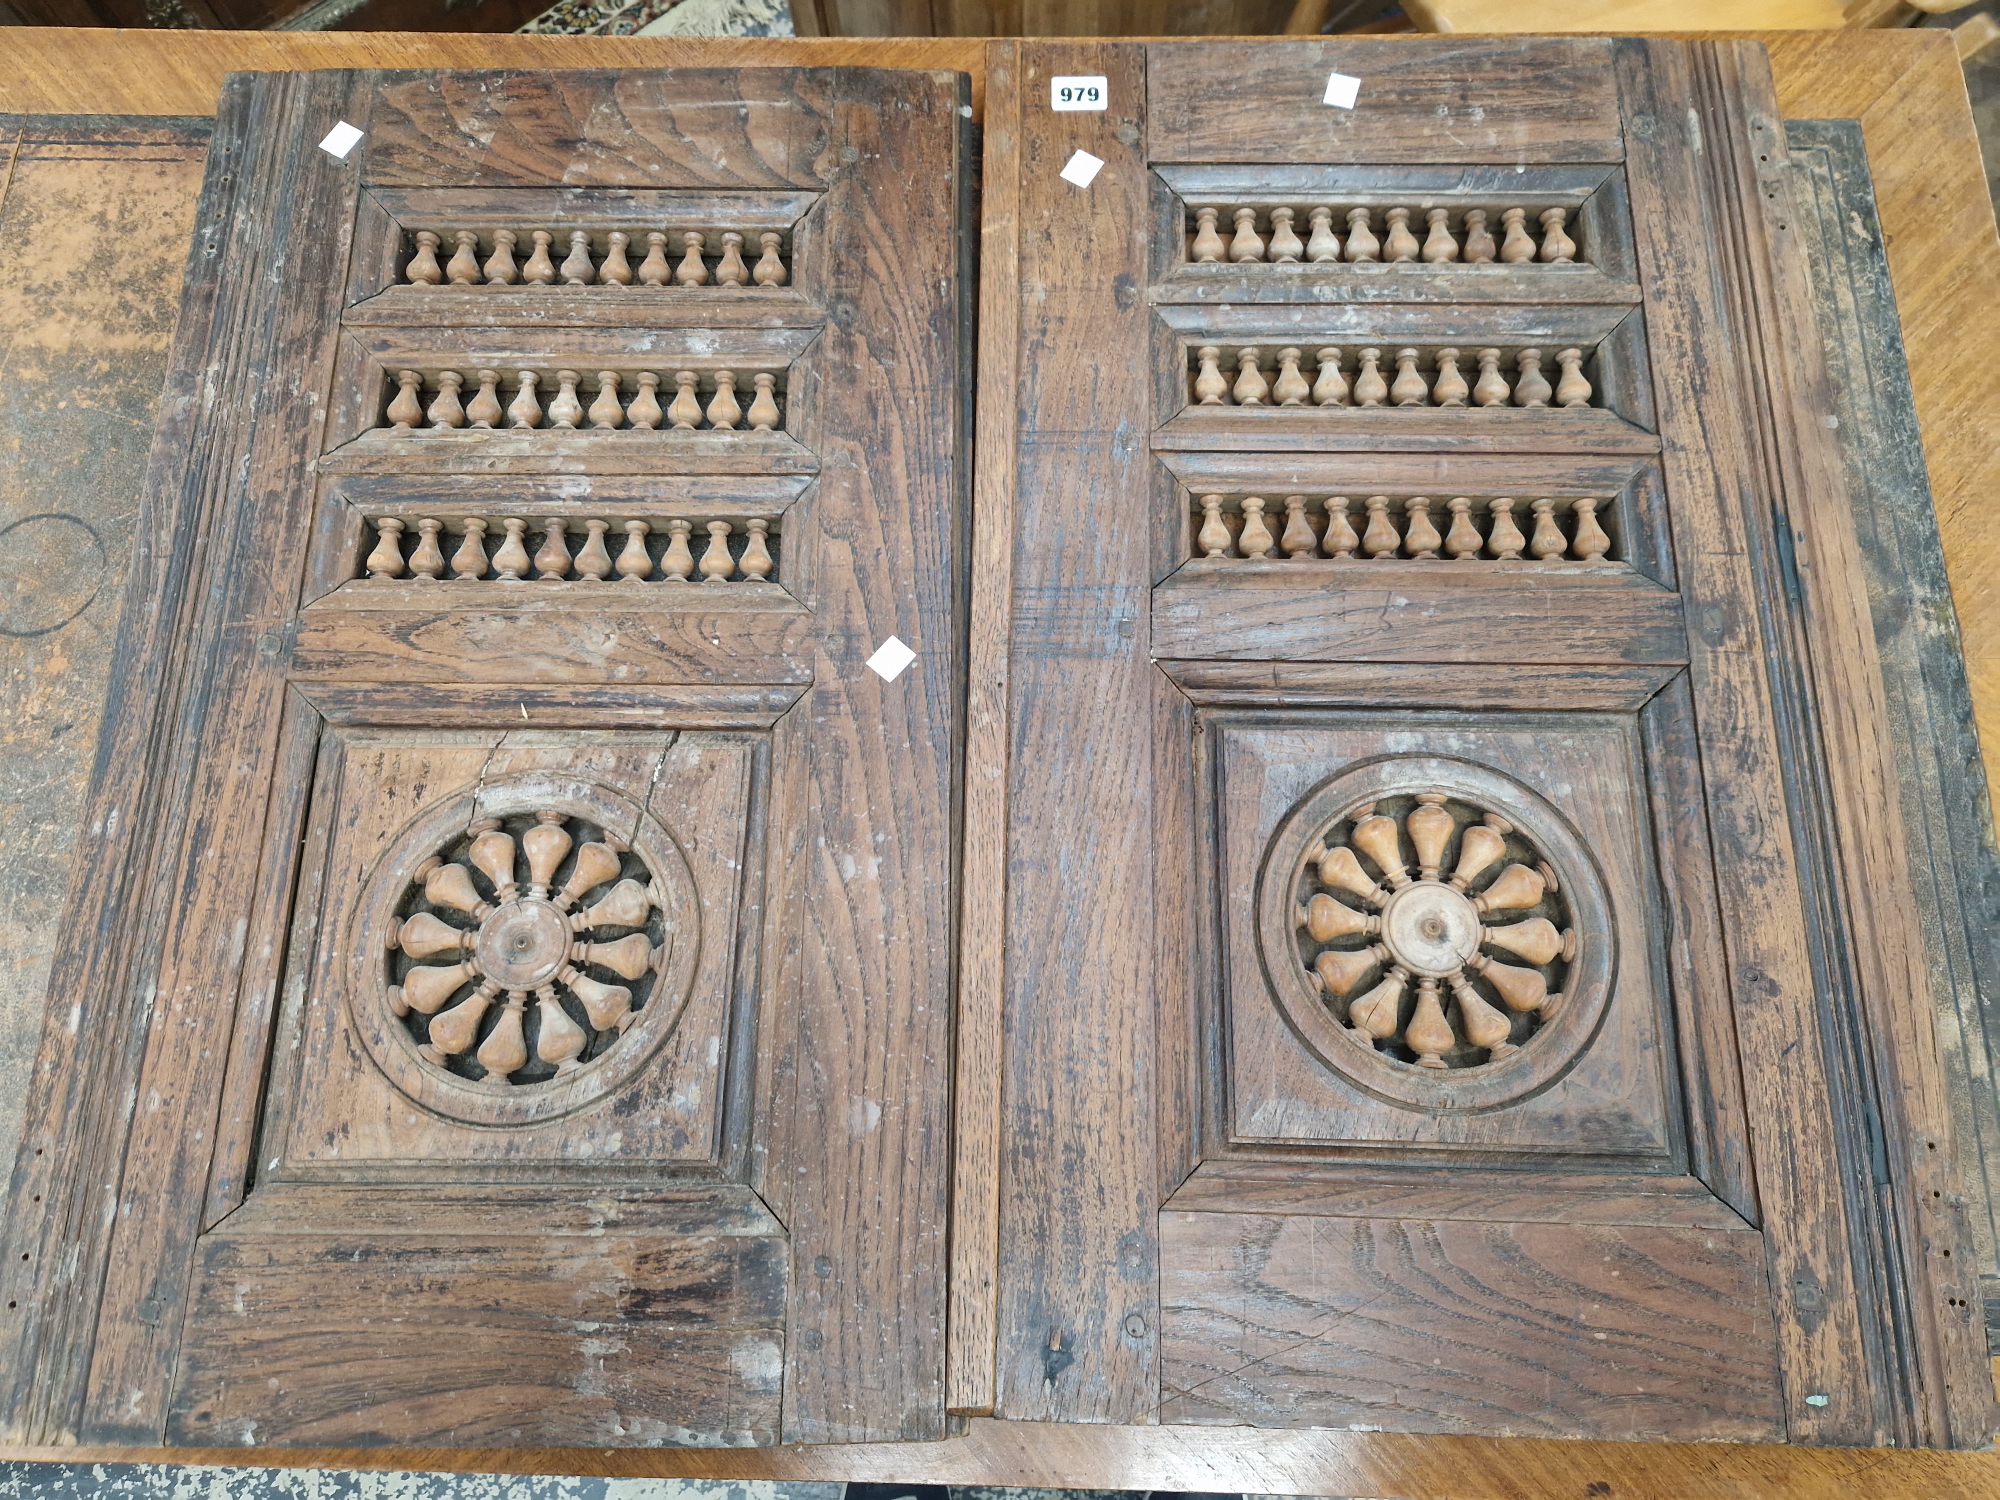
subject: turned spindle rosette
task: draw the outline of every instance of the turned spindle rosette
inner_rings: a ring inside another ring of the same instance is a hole
[[[1610,924],[1595,865],[1554,807],[1491,771],[1435,758],[1379,763],[1320,788],[1280,825],[1260,898],[1266,961],[1304,1034],[1338,1038],[1327,1058],[1377,1091],[1423,1105],[1486,1104],[1535,1085],[1586,1042],[1608,993]]]

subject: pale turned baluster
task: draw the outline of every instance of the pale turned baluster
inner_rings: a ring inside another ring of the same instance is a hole
[[[535,428],[541,423],[542,411],[535,392],[540,379],[533,370],[519,370],[517,374],[518,390],[508,409],[510,424],[515,427]]]
[[[1301,351],[1293,346],[1279,350],[1280,368],[1271,392],[1280,406],[1301,406],[1311,393],[1311,387],[1299,371]]]
[[[721,370],[715,374],[716,390],[707,407],[706,415],[711,427],[716,430],[733,430],[742,417],[742,409],[734,393],[735,377],[733,371]]]
[[[544,539],[533,560],[534,569],[542,580],[558,581],[567,576],[571,567],[571,557],[565,538],[565,521],[558,517],[546,517]]]
[[[1434,1069],[1447,1068],[1441,1056],[1453,1047],[1457,1039],[1443,1013],[1438,979],[1429,977],[1419,978],[1417,1003],[1411,1020],[1404,1034],[1405,1043],[1418,1054],[1418,1066]]]
[[[754,375],[755,394],[747,413],[747,421],[751,431],[766,432],[775,430],[781,418],[781,413],[775,398],[775,373],[761,372]]]
[[[1504,560],[1519,559],[1526,544],[1526,538],[1513,519],[1511,512],[1515,502],[1511,499],[1503,497],[1491,501],[1488,548],[1494,558]]]
[[[562,813],[544,808],[536,813],[537,823],[523,834],[521,844],[529,865],[530,879],[529,896],[533,899],[546,899],[558,868],[573,846],[573,838],[562,826]]]
[[[1448,211],[1442,208],[1432,208],[1427,213],[1428,231],[1423,245],[1422,258],[1426,263],[1443,263],[1459,260],[1460,249],[1457,241],[1450,232],[1448,224]]]
[[[1413,497],[1405,501],[1406,522],[1404,548],[1408,556],[1414,559],[1435,559],[1444,540],[1429,517],[1429,500],[1425,497]]]
[[[505,414],[497,396],[499,377],[498,372],[490,369],[481,369],[475,373],[481,387],[466,408],[466,415],[473,429],[490,429],[499,424]]]
[[[694,371],[683,370],[676,373],[677,392],[667,410],[667,416],[675,430],[695,430],[702,420],[702,411],[697,392],[697,375]]]
[[[570,234],[570,249],[560,269],[564,283],[573,286],[588,285],[596,280],[596,268],[591,253],[588,234],[582,230],[573,230]]]
[[[516,872],[517,847],[513,837],[504,831],[498,819],[488,817],[475,820],[467,830],[474,835],[468,853],[469,863],[487,877],[496,890],[496,905],[503,905],[515,898],[518,891]]]
[[[1249,559],[1262,559],[1267,557],[1275,543],[1263,518],[1264,502],[1261,497],[1246,497],[1242,502],[1243,527],[1238,539],[1238,549],[1242,557]]]
[[[1238,373],[1232,392],[1235,403],[1240,406],[1261,406],[1269,392],[1269,383],[1259,367],[1260,351],[1254,347],[1238,351]]]
[[[1539,259],[1545,263],[1564,264],[1572,262],[1576,251],[1575,241],[1564,231],[1568,210],[1560,207],[1546,209],[1539,217],[1544,233]]]
[[[1377,865],[1392,888],[1400,889],[1411,882],[1402,858],[1400,832],[1394,819],[1377,811],[1357,821],[1349,841]]]
[[[1327,522],[1321,548],[1330,559],[1351,560],[1360,541],[1349,519],[1349,497],[1329,497],[1325,503]]]
[[[1419,243],[1408,225],[1410,210],[1401,206],[1386,210],[1387,232],[1383,245],[1383,253],[1390,263],[1407,263],[1416,261],[1420,252]]]
[[[1306,517],[1306,496],[1294,495],[1285,498],[1287,519],[1279,544],[1291,560],[1311,558],[1315,554],[1317,539]]]
[[[1198,352],[1199,370],[1195,378],[1194,389],[1197,402],[1205,405],[1224,404],[1229,383],[1219,370],[1220,350],[1215,346],[1203,346]]]
[[[602,983],[567,965],[558,976],[583,1005],[593,1027],[601,1031],[616,1028],[622,1032],[634,1017],[630,1009],[631,993],[627,987]]]
[[[588,1037],[561,1005],[553,988],[545,986],[537,991],[538,1031],[535,1050],[541,1060],[555,1066],[558,1076],[571,1070],[588,1042]]]
[[[1271,261],[1278,263],[1296,263],[1303,257],[1305,247],[1292,228],[1293,211],[1287,207],[1277,207],[1270,211],[1272,230],[1269,248]]]
[[[1196,226],[1190,249],[1194,262],[1198,264],[1220,264],[1227,252],[1227,246],[1217,231],[1218,208],[1202,207],[1195,210]]]
[[[1212,494],[1201,497],[1204,519],[1197,536],[1197,543],[1206,558],[1214,559],[1228,557],[1232,539],[1228,526],[1222,516],[1223,495]]]
[[[1547,918],[1537,918],[1498,928],[1482,928],[1482,942],[1500,948],[1536,965],[1550,964],[1559,956],[1569,958],[1573,956],[1573,934],[1559,931]]]
[[[419,912],[404,920],[396,930],[390,944],[414,960],[424,960],[448,953],[462,953],[469,949],[476,933],[448,925],[431,913]]]
[[[758,286],[781,286],[788,280],[788,274],[780,253],[782,235],[775,231],[762,231],[760,235],[761,254],[753,272],[753,279]]]
[[[684,252],[675,274],[677,282],[683,286],[702,286],[708,283],[709,275],[704,259],[705,239],[701,232],[689,231],[682,234]]]
[[[1314,941],[1322,944],[1344,937],[1365,935],[1372,936],[1379,932],[1380,921],[1378,917],[1358,911],[1325,893],[1318,893],[1306,904],[1297,908],[1297,924],[1306,929]],[[457,929],[445,929],[455,934]]]
[[[1553,516],[1553,500],[1544,498],[1533,501],[1534,526],[1529,551],[1539,560],[1545,561],[1560,557],[1567,549],[1567,542]]]
[[[1360,896],[1371,904],[1379,906],[1386,900],[1387,893],[1365,872],[1351,849],[1343,845],[1322,853],[1317,862],[1317,873],[1322,884]]]
[[[1380,243],[1369,227],[1370,211],[1364,207],[1358,207],[1349,211],[1346,217],[1348,228],[1344,250],[1345,259],[1351,263],[1376,261],[1381,247]]]
[[[1595,562],[1604,559],[1611,545],[1611,539],[1596,518],[1596,511],[1601,502],[1593,497],[1575,500],[1573,507],[1575,537],[1572,544],[1573,555],[1582,561]]]
[[[475,1057],[485,1069],[488,1080],[502,1080],[526,1065],[529,1055],[524,1036],[524,1012],[527,995],[519,991],[508,991],[504,1008],[493,1029],[477,1050]]]
[[[1365,348],[1360,353],[1360,368],[1353,382],[1352,391],[1354,404],[1363,407],[1381,406],[1389,394],[1389,387],[1377,368],[1382,352],[1375,348]]]
[[[774,561],[768,547],[769,520],[754,517],[746,523],[748,535],[740,566],[745,578],[751,581],[761,581],[767,579],[773,571]]]
[[[584,409],[577,395],[577,386],[581,377],[578,371],[563,369],[557,372],[559,391],[548,407],[548,417],[552,429],[575,430],[583,420]]]
[[[1508,404],[1511,394],[1505,380],[1498,368],[1501,352],[1498,348],[1485,348],[1478,352],[1480,372],[1472,392],[1474,402],[1483,408]]]
[[[1510,863],[1486,890],[1472,898],[1475,909],[1482,913],[1501,910],[1524,910],[1540,904],[1549,883],[1539,871],[1518,863]]]
[[[435,256],[441,240],[435,232],[426,230],[415,233],[416,249],[405,270],[406,279],[410,284],[436,286],[443,281],[443,273]]]
[[[1356,950],[1324,950],[1314,960],[1314,969],[1325,991],[1343,998],[1387,958],[1386,950],[1378,944]]]
[[[480,265],[477,253],[477,235],[471,231],[462,230],[455,233],[456,249],[445,269],[449,282],[454,285],[476,285],[481,279]]]
[[[1329,207],[1317,207],[1311,210],[1309,222],[1309,234],[1306,246],[1306,258],[1314,263],[1337,262],[1340,257],[1340,242],[1331,225],[1333,210]]]
[[[485,263],[483,270],[486,282],[490,284],[509,285],[518,280],[519,274],[513,254],[518,239],[513,231],[504,229],[494,231],[494,251]]]
[[[710,539],[698,566],[704,582],[728,580],[736,571],[735,561],[730,553],[728,539],[732,532],[732,526],[726,521],[713,521],[706,524]]]
[[[1362,548],[1374,559],[1393,559],[1401,547],[1401,538],[1388,514],[1389,496],[1377,495],[1366,498],[1367,523],[1361,539]]]
[[[614,371],[598,371],[599,390],[589,409],[588,414],[592,427],[602,429],[616,429],[624,422],[624,412],[618,398],[621,377]]]
[[[1538,970],[1520,968],[1494,961],[1482,953],[1476,953],[1466,962],[1468,966],[1492,984],[1510,1010],[1524,1013],[1540,1009],[1549,999],[1544,978]]]
[[[1496,257],[1496,246],[1487,224],[1488,214],[1482,209],[1469,209],[1463,216],[1464,247],[1463,258],[1466,263],[1477,264],[1492,263]]]
[[[1229,252],[1232,261],[1238,263],[1262,262],[1265,255],[1265,242],[1255,229],[1255,210],[1248,208],[1238,208],[1234,212],[1235,233],[1230,243]]]
[[[1452,887],[1462,892],[1466,890],[1470,882],[1505,854],[1504,835],[1512,831],[1512,825],[1497,815],[1488,813],[1481,824],[1468,825],[1461,838],[1460,856],[1449,882]]]
[[[1461,1028],[1466,1039],[1471,1045],[1489,1050],[1489,1061],[1496,1061],[1518,1050],[1508,1039],[1511,1029],[1511,1022],[1508,1017],[1488,1004],[1459,973],[1447,978],[1459,1007]]]
[[[644,976],[653,965],[653,952],[650,942],[643,933],[635,933],[609,943],[591,942],[573,944],[572,961],[606,967],[627,980],[636,980]]]
[[[580,898],[599,886],[617,878],[622,867],[620,855],[626,847],[622,842],[608,836],[603,841],[584,844],[579,850],[569,878],[554,898],[554,903],[561,911],[568,911]]]
[[[1517,372],[1513,395],[1514,405],[1526,408],[1546,407],[1553,390],[1541,371],[1542,355],[1540,349],[1524,349],[1516,356]]]
[[[451,563],[455,576],[461,579],[478,579],[484,577],[488,567],[488,560],[483,541],[486,525],[482,518],[472,517],[465,520],[462,539],[452,558]]]
[[[687,581],[693,573],[694,563],[689,543],[692,524],[684,519],[669,520],[669,544],[663,557],[662,570],[666,581]]]
[[[399,390],[387,408],[387,419],[396,431],[411,431],[423,415],[423,407],[419,399],[422,377],[419,372],[405,369],[397,373]]]
[[[420,537],[417,546],[410,559],[410,569],[414,580],[435,581],[443,571],[445,563],[438,538],[443,527],[438,520],[425,518],[418,521]]]
[[[376,520],[377,540],[365,563],[370,578],[392,579],[402,575],[404,566],[400,540],[404,527],[403,521],[386,517]]]
[[[443,371],[439,377],[439,391],[425,414],[434,428],[453,429],[465,424],[465,412],[460,402],[459,392],[463,384],[463,376],[455,371]]]
[[[1458,368],[1460,353],[1457,348],[1445,348],[1438,351],[1436,357],[1437,374],[1432,388],[1432,398],[1439,407],[1463,407],[1466,403],[1470,388]]]
[[[1416,806],[1405,819],[1405,827],[1417,856],[1421,880],[1436,881],[1440,876],[1445,850],[1455,829],[1455,821],[1444,808],[1445,794],[1434,792],[1418,793]]]
[[[723,250],[715,272],[715,281],[718,286],[731,287],[748,286],[751,275],[740,254],[745,238],[738,232],[724,232],[722,236]]]
[[[586,521],[588,536],[586,543],[575,555],[575,565],[579,577],[586,581],[602,581],[612,568],[612,560],[604,543],[608,524],[600,518]]]
[[[413,877],[422,883],[425,900],[433,906],[446,907],[464,912],[476,923],[483,921],[495,909],[480,896],[469,874],[463,866],[442,861],[433,856],[417,867]]]
[[[1396,352],[1397,373],[1389,392],[1391,401],[1398,406],[1416,406],[1429,404],[1430,395],[1429,386],[1417,369],[1419,352],[1416,348],[1405,347]]]
[[[1558,405],[1566,408],[1588,407],[1593,388],[1581,372],[1582,352],[1579,348],[1568,348],[1558,352],[1557,357],[1560,369],[1560,376],[1554,392],[1554,399]]]
[[[1341,349],[1330,346],[1319,349],[1316,354],[1318,370],[1312,393],[1313,403],[1323,406],[1344,406],[1350,403],[1349,385],[1341,369]]]
[[[1511,206],[1502,212],[1503,237],[1499,253],[1500,260],[1505,263],[1516,264],[1533,261],[1536,251],[1534,243],[1523,227],[1525,209]]]
[[[440,1010],[458,990],[478,978],[475,966],[465,961],[446,968],[414,968],[406,976],[402,987],[403,999],[409,1008],[430,1016]],[[469,1004],[476,998],[468,997]]]
[[[630,285],[634,277],[626,253],[630,238],[622,232],[612,231],[607,234],[607,252],[604,260],[598,271],[600,282],[609,285]]]
[[[551,232],[543,230],[533,230],[531,234],[533,249],[522,270],[522,279],[525,284],[544,286],[554,284],[557,274],[555,265],[550,254],[553,237]]]
[[[463,1002],[430,1023],[428,1041],[419,1048],[419,1053],[434,1065],[442,1067],[450,1057],[461,1055],[471,1048],[477,1036],[477,1030],[494,997],[499,993],[498,987],[485,983]]]
[[[506,539],[493,555],[493,563],[499,581],[520,581],[530,568],[530,558],[524,543],[526,521],[521,518],[504,518],[502,523],[506,531]]]
[[[616,563],[617,570],[623,580],[638,583],[648,577],[654,569],[646,543],[649,527],[644,520],[629,520],[624,523],[626,540]]]
[[[655,372],[643,371],[637,375],[638,388],[627,409],[626,418],[631,428],[638,430],[654,430],[665,416],[656,395],[660,377]]]
[[[639,268],[638,279],[642,285],[652,287],[665,287],[673,277],[667,253],[667,235],[660,231],[648,231],[647,236],[648,251]]]
[[[1445,548],[1454,560],[1475,559],[1485,543],[1470,515],[1470,498],[1456,497],[1446,501],[1451,518],[1445,540]]]
[[[1383,980],[1364,995],[1351,1002],[1348,1009],[1349,1024],[1379,1042],[1394,1038],[1400,1028],[1401,1004],[1408,977],[1407,972],[1399,966],[1393,966]]]

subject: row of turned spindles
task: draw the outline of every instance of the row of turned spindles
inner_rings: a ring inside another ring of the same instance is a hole
[[[566,369],[554,373],[558,388],[544,409],[539,392],[546,378],[532,370],[517,371],[511,399],[502,404],[499,372],[487,368],[475,372],[479,390],[468,399],[461,397],[467,383],[462,373],[446,370],[427,384],[436,393],[426,402],[426,380],[421,372],[407,369],[397,372],[398,391],[387,406],[385,426],[398,431],[413,431],[427,423],[430,430],[513,428],[591,429],[671,429],[775,431],[783,417],[775,393],[775,374],[755,373],[747,411],[739,398],[736,373],[726,370],[714,372],[714,389],[704,404],[697,371],[676,372],[676,391],[663,409],[659,399],[660,375],[644,370],[631,377],[634,389],[628,402],[619,395],[626,378],[614,371],[598,371],[595,397],[585,406],[580,389],[581,373]]]
[[[753,517],[737,526],[727,521],[668,520],[663,526],[634,518],[620,523],[624,535],[615,558],[606,537],[613,524],[596,518],[582,522],[587,538],[572,552],[567,539],[576,523],[549,516],[531,552],[528,520],[514,516],[500,520],[501,538],[490,554],[486,543],[492,525],[482,517],[467,518],[458,537],[446,537],[444,523],[434,518],[417,519],[414,535],[399,517],[375,518],[375,542],[364,563],[369,579],[524,581],[531,580],[601,582],[613,576],[631,582],[732,581],[759,582],[771,577],[770,520]],[[699,526],[707,535],[698,559],[690,542]],[[650,538],[663,535],[667,542],[657,557]],[[740,550],[732,546],[732,538],[741,536]]]
[[[1222,370],[1222,349],[1212,345],[1199,348],[1192,393],[1201,406],[1440,406],[1589,407],[1593,388],[1582,372],[1583,350],[1572,347],[1556,352],[1557,377],[1553,385],[1543,370],[1544,352],[1532,347],[1515,353],[1511,375],[1502,369],[1502,350],[1490,347],[1473,351],[1476,366],[1469,380],[1460,349],[1449,347],[1435,350],[1428,373],[1418,367],[1426,352],[1412,346],[1395,349],[1393,377],[1382,372],[1383,350],[1363,347],[1350,380],[1340,347],[1320,347],[1315,354],[1316,372],[1310,380],[1302,369],[1303,351],[1293,346],[1278,350],[1276,367],[1265,367],[1261,350],[1250,346],[1236,352],[1234,377]]]
[[[1225,495],[1201,495],[1193,556],[1204,559],[1291,559],[1397,559],[1512,560],[1517,559],[1603,561],[1613,544],[1596,515],[1601,499],[1574,499],[1566,516],[1557,516],[1553,498],[1533,499],[1527,517],[1514,518],[1515,499],[1503,497],[1488,500],[1484,515],[1475,515],[1469,496],[1443,500],[1443,514],[1434,519],[1431,510],[1440,503],[1426,496],[1396,500],[1384,495],[1366,497],[1357,518],[1350,497],[1332,496],[1319,503],[1320,515],[1312,515],[1308,496],[1285,496],[1281,511],[1261,497],[1243,497],[1235,513],[1224,512]],[[1532,532],[1523,533],[1520,520],[1528,521]]]
[[[761,253],[753,265],[744,261],[745,235],[723,231],[713,269],[709,266],[707,236],[698,231],[680,231],[678,255],[669,254],[670,234],[660,231],[608,232],[601,259],[594,257],[590,235],[584,230],[571,230],[566,256],[558,263],[554,258],[554,236],[547,230],[531,230],[526,260],[517,263],[515,251],[522,246],[522,235],[500,228],[489,237],[490,251],[483,254],[478,233],[471,230],[452,231],[455,248],[442,264],[443,236],[431,230],[416,231],[416,249],[404,267],[404,279],[412,285],[639,286],[728,287],[785,285],[789,273],[781,253],[782,235],[772,230],[760,233]],[[643,235],[646,249],[638,267],[633,267],[627,251],[636,247],[636,235]]]
[[[1448,209],[1434,207],[1424,212],[1424,237],[1419,240],[1408,208],[1394,207],[1385,210],[1378,237],[1372,209],[1358,206],[1342,211],[1323,205],[1301,211],[1281,206],[1267,210],[1264,234],[1258,228],[1259,211],[1253,208],[1196,207],[1189,253],[1195,264],[1329,262],[1569,264],[1577,260],[1577,244],[1565,229],[1569,210],[1554,206],[1533,215],[1543,234],[1539,245],[1526,225],[1531,211],[1516,206],[1500,212],[1497,241],[1486,210],[1465,209],[1455,233]],[[1225,239],[1219,220],[1227,211],[1235,231]],[[1337,216],[1345,221],[1344,235],[1333,228]]]

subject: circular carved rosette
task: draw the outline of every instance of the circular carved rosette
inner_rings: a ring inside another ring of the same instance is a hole
[[[617,1087],[651,1054],[674,1024],[691,980],[699,934],[699,912],[685,859],[665,831],[609,790],[579,780],[537,775],[483,785],[478,795],[432,811],[407,830],[373,878],[358,913],[349,1007],[376,1060],[399,1086],[439,1113],[482,1123],[527,1123],[575,1108]]]
[[[1284,819],[1273,837],[1257,902],[1265,967],[1295,1028],[1329,1065],[1378,1096],[1422,1108],[1489,1108],[1541,1087],[1570,1065],[1594,1032],[1608,996],[1614,956],[1609,907],[1594,860],[1558,810],[1527,788],[1486,768],[1437,756],[1369,762],[1322,784]]]

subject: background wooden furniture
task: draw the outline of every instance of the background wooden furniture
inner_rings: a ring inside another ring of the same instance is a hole
[[[1870,1468],[1869,1492],[1945,1494],[1991,1483],[1991,1460],[1935,1455],[1867,1456],[1787,1450],[1685,1449],[1392,1438],[1358,1434],[1184,1433],[1169,1429],[1051,1430],[975,1423],[971,1437],[937,1452],[900,1448],[819,1454],[525,1455],[466,1464],[563,1472],[675,1473],[1069,1483],[1331,1493],[1582,1493],[1589,1483],[1611,1484],[1615,1494],[1684,1493],[1696,1478],[1774,1494]],[[1999,304],[1991,227],[1949,43],[1911,35],[1771,38],[1785,113],[1798,116],[1856,116],[1866,125],[1944,534],[1992,756],[1994,694],[1991,569],[2000,538],[1972,509],[1973,499],[1990,493],[1999,458],[1991,441],[1995,396],[1956,350],[1991,343],[1978,337]],[[491,39],[89,35],[55,49],[51,33],[14,33],[1,102],[10,108],[205,111],[226,68],[373,63],[404,66],[615,63],[632,67],[730,60],[904,62],[895,49],[848,43],[799,43],[803,57],[764,43],[725,58],[699,44]],[[927,42],[911,47],[926,66],[978,67],[976,47]],[[131,100],[120,98],[120,56],[131,58]]]

